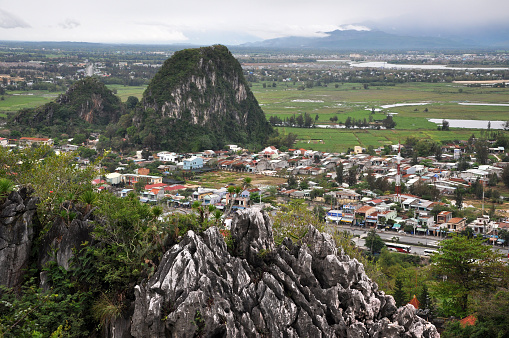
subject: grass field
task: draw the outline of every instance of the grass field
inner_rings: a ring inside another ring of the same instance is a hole
[[[246,177],[251,177],[251,184],[253,187],[266,186],[276,186],[286,182],[286,179],[282,178],[267,176],[256,174],[221,171],[214,171],[216,172],[211,172],[201,175],[195,179],[187,181],[188,184],[194,184],[199,185],[205,188],[211,188],[218,189],[226,186],[230,184],[241,186]]]
[[[143,93],[146,88],[146,86],[135,86],[113,85],[107,85],[108,88],[112,90],[116,90],[117,96],[119,96],[123,102],[127,101],[128,96],[134,96],[141,100]]]
[[[22,109],[31,108],[35,108],[56,99],[62,92],[34,91],[9,91],[3,95],[3,100],[0,100],[0,117],[7,117],[7,113],[14,113]],[[131,87],[120,85],[107,85],[112,90],[116,90],[118,95],[124,103],[130,95],[141,99],[146,86],[141,86]]]
[[[57,98],[60,93],[56,92],[40,91],[9,91],[8,93],[3,95],[4,100],[0,100],[0,113],[12,112],[16,112],[21,109],[30,108],[34,108],[54,100]]]
[[[268,81],[264,89],[262,83],[254,83],[251,88],[260,105],[268,117],[277,116],[283,119],[306,112],[314,119],[318,114],[317,124],[330,124],[330,118],[336,116],[339,122],[344,122],[347,117],[369,120],[370,116],[375,120],[385,119],[386,113],[394,113],[394,120],[397,124],[395,130],[351,130],[314,128],[310,129],[298,128],[279,128],[280,132],[287,133],[291,132],[298,135],[298,141],[294,147],[310,148],[323,151],[342,152],[357,145],[365,147],[371,145],[376,147],[405,140],[409,136],[431,139],[438,141],[468,139],[473,133],[478,135],[480,130],[454,129],[444,132],[436,130],[436,124],[429,122],[427,118],[446,119],[458,119],[509,120],[509,106],[468,106],[457,104],[461,102],[488,103],[509,103],[509,88],[496,88],[466,87],[460,84],[442,83],[406,83],[393,86],[370,87],[366,89],[359,83],[344,83],[335,88],[335,84],[331,84],[327,87],[316,87],[297,90],[298,84],[280,82],[273,88]],[[8,113],[24,108],[34,108],[55,99],[60,94],[43,91],[20,92],[8,92],[0,103],[0,117],[6,117]],[[130,95],[141,99],[146,86],[131,87],[120,85],[107,85],[125,102]],[[383,109],[372,115],[370,110],[384,105],[402,103],[419,103],[424,101],[427,105],[402,106]]]
[[[428,103],[424,105],[405,106],[386,108],[372,115],[374,120],[384,119],[387,113],[393,113],[396,124],[395,130],[357,130],[310,128],[278,128],[281,133],[294,133],[298,135],[298,140],[294,147],[310,148],[323,151],[342,152],[357,145],[364,147],[371,145],[375,147],[404,141],[410,136],[441,141],[468,139],[472,134],[479,135],[481,130],[455,129],[448,131],[437,131],[437,125],[428,121],[429,118],[450,119],[509,120],[509,106],[468,106],[457,104],[461,102],[490,103],[509,103],[509,88],[493,88],[465,87],[459,84],[441,83],[407,83],[394,86],[372,87],[365,89],[359,84],[350,83],[340,84],[337,89],[333,83],[326,87],[315,87],[297,91],[297,86],[292,83],[278,83],[276,88],[268,85],[265,89],[260,83],[254,83],[252,90],[267,116],[277,116],[283,119],[306,112],[314,119],[318,114],[317,124],[330,124],[330,117],[337,116],[339,122],[344,122],[347,117],[370,120],[371,108],[379,109],[384,105],[403,103]]]

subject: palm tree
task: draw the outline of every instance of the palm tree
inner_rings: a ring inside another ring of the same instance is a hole
[[[251,183],[252,182],[252,178],[250,177],[245,177],[243,181],[243,185],[244,189],[246,189],[252,186]]]
[[[13,182],[6,178],[0,178],[0,200],[2,200],[13,190],[15,185]]]
[[[230,214],[235,201],[235,199],[240,192],[242,192],[242,187],[233,186],[229,186],[227,190],[228,190],[229,195],[230,199],[230,205],[229,209],[227,213],[228,215]]]
[[[97,198],[97,194],[94,191],[90,190],[86,190],[88,191],[84,191],[81,195],[80,194],[79,201],[86,205],[85,211],[87,214],[90,210],[92,205],[96,202]]]
[[[222,213],[220,210],[216,209],[215,208],[213,216],[214,218],[214,222],[218,225],[220,224]]]
[[[192,209],[194,209],[198,211],[200,216],[200,224],[203,225],[205,218],[205,214],[204,216],[205,211],[200,201],[194,201],[192,205]]]

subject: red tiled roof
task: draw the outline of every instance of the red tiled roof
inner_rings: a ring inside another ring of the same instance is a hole
[[[167,191],[171,191],[185,189],[186,187],[182,185],[174,185],[172,186],[168,186],[164,187],[164,190]]]
[[[51,139],[45,138],[39,138],[25,137],[21,137],[20,140],[35,141],[48,141]]]
[[[157,184],[147,185],[145,186],[145,190],[150,190],[154,188],[161,188],[167,186],[167,184],[163,183],[159,183]]]
[[[358,213],[360,213],[368,211],[373,208],[373,207],[366,205],[364,206],[363,206],[358,209],[357,210]]]
[[[414,296],[408,304],[411,304],[415,309],[419,309],[419,307],[420,303],[416,297],[416,295],[414,295]]]
[[[476,324],[477,320],[476,316],[474,315],[470,315],[460,320],[460,324],[463,328],[467,326],[473,326]]]

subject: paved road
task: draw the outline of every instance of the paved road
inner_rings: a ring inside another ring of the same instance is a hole
[[[377,234],[386,242],[392,242],[395,237],[399,238],[399,243],[407,244],[411,246],[411,253],[421,255],[425,255],[423,250],[428,249],[436,250],[440,246],[440,242],[444,239],[436,236],[429,236],[411,235],[404,233],[399,233],[391,231],[385,231],[377,230]],[[341,231],[347,231],[351,233],[355,236],[361,236],[354,238],[355,243],[359,246],[364,248],[364,238],[371,229],[369,228],[362,228],[343,225],[338,225],[330,223],[326,225],[326,229],[328,232]],[[493,246],[493,250],[497,250],[501,254],[507,259],[508,255],[508,247]]]

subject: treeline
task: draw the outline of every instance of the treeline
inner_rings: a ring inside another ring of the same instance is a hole
[[[285,126],[292,127],[307,128],[311,128],[315,126],[315,122],[318,118],[318,114],[314,120],[309,114],[305,113],[303,114],[295,115],[295,114],[289,117],[282,119],[276,116],[271,116],[269,119],[269,123],[274,126]]]

